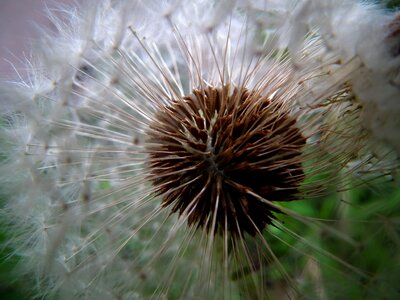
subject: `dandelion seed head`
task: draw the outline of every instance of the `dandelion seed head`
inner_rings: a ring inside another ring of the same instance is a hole
[[[289,17],[286,26],[288,35],[281,35],[293,56],[294,61],[298,66],[302,66],[303,57],[298,55],[304,41],[302,37],[309,33],[316,36],[321,42],[321,55],[314,55],[314,64],[319,64],[326,57],[335,56],[341,68],[346,71],[352,90],[363,110],[360,118],[363,123],[364,128],[368,130],[372,142],[384,143],[395,149],[399,154],[400,142],[396,133],[399,124],[395,115],[399,114],[398,108],[399,88],[400,60],[397,52],[398,46],[398,15],[381,9],[377,4],[359,1],[345,0],[339,1],[310,1],[299,3]]]
[[[269,245],[266,235],[277,236],[276,231],[290,232],[279,222],[281,215],[297,216],[284,208],[288,201],[318,197],[330,189],[343,189],[354,170],[381,169],[369,156],[355,85],[353,79],[365,71],[352,61],[340,60],[341,55],[325,46],[323,33],[307,31],[312,18],[299,22],[300,34],[292,22],[290,29],[281,27],[294,6],[294,1],[238,1],[231,5],[229,1],[126,1],[105,0],[81,5],[79,9],[61,8],[62,19],[49,12],[57,33],[45,34],[26,63],[27,74],[17,73],[17,81],[0,84],[2,114],[6,123],[1,129],[1,139],[5,142],[0,181],[8,196],[7,212],[12,228],[18,228],[18,236],[11,241],[23,259],[25,271],[35,273],[41,295],[57,298],[108,299],[164,298],[177,299],[215,298],[228,299],[240,278],[264,272],[262,261],[280,265]],[[254,290],[258,298],[265,299],[267,294],[262,283]],[[279,35],[287,30],[295,34],[280,44]],[[281,267],[280,272],[293,290],[293,281]],[[364,83],[376,78],[369,73]],[[387,163],[382,170],[391,169]]]
[[[155,187],[155,192],[163,198],[162,202],[164,206],[172,206],[172,211],[189,215],[188,223],[197,227],[206,227],[208,231],[221,232],[226,231],[233,235],[246,232],[253,236],[270,222],[274,209],[248,194],[248,189],[272,201],[288,201],[293,199],[304,176],[299,158],[306,140],[296,127],[295,121],[268,96],[240,87],[223,86],[219,88],[208,86],[201,90],[194,90],[191,95],[175,101],[158,113],[150,127],[147,150],[149,154],[150,178]],[[212,221],[215,217],[216,226]]]

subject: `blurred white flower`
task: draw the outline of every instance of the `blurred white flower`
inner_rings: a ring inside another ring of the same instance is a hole
[[[71,299],[176,299],[227,299],[240,294],[240,278],[252,273],[262,273],[259,259],[264,258],[277,265],[286,280],[287,295],[301,296],[293,275],[286,273],[262,234],[273,226],[285,231],[276,214],[280,212],[299,218],[297,214],[280,206],[279,202],[318,196],[331,187],[341,189],[347,184],[341,176],[358,170],[377,171],[376,157],[371,154],[369,134],[365,130],[366,123],[376,137],[396,147],[398,140],[390,131],[400,127],[390,120],[398,107],[391,97],[398,96],[398,55],[390,39],[394,17],[353,1],[343,1],[337,5],[330,1],[217,1],[142,1],[104,1],[87,1],[78,8],[64,8],[49,16],[57,29],[57,34],[43,33],[43,38],[34,45],[26,74],[19,74],[19,80],[1,85],[1,106],[5,122],[2,131],[2,150],[6,158],[1,167],[1,179],[8,202],[3,214],[17,232],[11,243],[23,259],[24,271],[36,273],[40,293],[48,297]],[[247,293],[262,299],[270,292],[261,280],[254,279],[256,289]],[[383,125],[370,117],[371,105],[379,108],[379,118],[391,118]],[[386,175],[396,166],[379,161],[379,171]],[[385,159],[391,151],[378,147]],[[372,30],[367,30],[367,18],[373,19]],[[389,88],[381,93],[382,86]]]
[[[302,37],[310,31],[315,31],[321,40],[324,54],[335,55],[338,59],[338,63],[348,75],[352,90],[356,97],[355,101],[359,102],[362,107],[362,114],[363,126],[368,129],[372,138],[381,142],[385,142],[393,147],[400,153],[400,141],[398,130],[400,125],[398,116],[400,112],[400,54],[399,15],[385,11],[374,4],[361,1],[344,0],[338,1],[324,0],[326,1],[309,0],[301,2],[291,14],[287,26],[288,35],[280,35],[286,41],[291,53],[297,53],[303,41]],[[320,64],[319,58],[315,56],[315,64]],[[295,58],[296,63],[301,64],[301,58]]]

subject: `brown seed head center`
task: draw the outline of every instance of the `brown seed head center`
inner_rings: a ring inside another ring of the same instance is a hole
[[[250,195],[249,190],[270,201],[288,201],[293,200],[304,177],[300,157],[305,142],[304,138],[296,127],[296,123],[280,105],[270,101],[268,96],[264,96],[244,88],[233,88],[229,86],[217,87],[209,87],[199,90],[194,90],[191,94],[173,102],[157,113],[148,133],[147,151],[149,155],[150,179],[157,194],[161,196],[163,206],[171,206],[172,211],[187,216],[188,224],[204,228],[213,233],[228,233],[235,236],[244,232],[254,235],[272,221],[274,208]]]

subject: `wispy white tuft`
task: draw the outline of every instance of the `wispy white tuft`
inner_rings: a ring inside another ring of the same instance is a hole
[[[400,114],[400,82],[399,27],[398,14],[384,10],[379,6],[362,1],[343,0],[339,1],[319,1],[310,0],[299,2],[293,12],[289,13],[287,26],[289,34],[282,37],[286,42],[295,59],[295,62],[301,64],[301,57],[298,57],[299,50],[302,46],[304,36],[308,33],[312,37],[320,39],[325,50],[324,55],[330,54],[336,56],[340,65],[349,68],[349,81],[356,96],[355,100],[363,106],[363,119],[364,125],[370,132],[374,139],[385,142],[394,147],[400,154],[400,139],[397,133],[400,125],[399,120],[396,116]],[[315,57],[315,64],[320,64],[321,57]]]

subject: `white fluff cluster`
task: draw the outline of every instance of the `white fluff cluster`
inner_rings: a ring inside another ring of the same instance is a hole
[[[301,46],[303,36],[314,30],[322,41],[325,51],[324,55],[331,54],[336,56],[340,65],[344,67],[349,75],[349,80],[358,102],[363,106],[363,119],[364,125],[376,140],[385,142],[396,148],[398,154],[400,150],[400,140],[398,130],[400,125],[398,116],[400,112],[400,37],[399,33],[400,25],[398,14],[387,12],[373,4],[365,2],[348,0],[330,1],[307,0],[300,3],[290,15],[287,26],[289,35],[281,37],[286,41],[291,52],[295,54]]]
[[[400,110],[398,23],[393,15],[383,13],[375,7],[348,0],[339,1],[204,1],[103,1],[86,1],[78,8],[62,8],[49,15],[56,29],[55,33],[43,32],[42,39],[33,45],[32,56],[27,62],[28,74],[18,74],[16,82],[2,82],[0,87],[1,107],[4,123],[1,129],[1,151],[5,157],[0,168],[2,191],[7,199],[4,217],[16,233],[10,244],[15,248],[15,254],[23,258],[23,271],[36,273],[40,292],[49,297],[72,299],[167,299],[183,298],[187,299],[229,297],[237,287],[223,273],[211,251],[214,238],[206,235],[194,235],[194,228],[184,227],[185,221],[168,215],[168,210],[160,207],[150,183],[146,181],[146,131],[160,108],[182,97],[201,85],[230,83],[254,87],[264,80],[275,87],[291,81],[290,88],[280,87],[274,95],[285,97],[284,103],[302,120],[322,111],[327,100],[339,93],[344,97],[343,103],[336,106],[340,111],[331,113],[331,121],[313,117],[312,125],[304,126],[304,132],[318,126],[334,126],[347,133],[356,132],[345,141],[331,141],[341,149],[355,144],[363,145],[358,134],[364,130],[357,120],[348,120],[342,115],[343,111],[353,111],[360,103],[364,124],[375,137],[400,149],[398,114]],[[281,70],[289,73],[274,76]],[[314,136],[322,137],[322,129]]]

